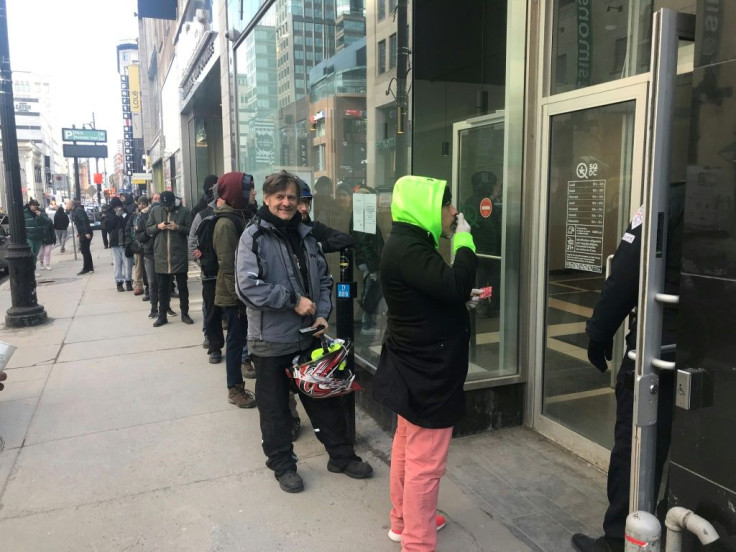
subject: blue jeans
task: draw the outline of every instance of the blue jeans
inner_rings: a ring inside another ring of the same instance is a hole
[[[125,281],[124,274],[124,265],[126,257],[125,256],[124,247],[120,246],[114,246],[110,248],[113,260],[114,268],[114,278],[116,283],[122,283]]]
[[[243,383],[241,368],[243,349],[246,343],[247,327],[247,322],[239,317],[239,307],[235,306],[223,307],[227,317],[228,327],[226,341],[226,363],[227,387],[230,388],[236,385]]]

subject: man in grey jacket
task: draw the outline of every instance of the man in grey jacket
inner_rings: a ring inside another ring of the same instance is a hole
[[[259,411],[263,450],[268,459],[266,465],[273,470],[282,490],[292,493],[303,491],[303,482],[297,471],[291,436],[292,419],[288,406],[290,383],[286,373],[296,355],[316,348],[314,338],[300,334],[299,329],[322,326],[314,335],[319,337],[326,331],[332,306],[331,301],[332,278],[328,271],[327,263],[308,225],[303,224],[297,210],[299,187],[297,178],[284,171],[268,176],[263,184],[264,204],[241,236],[236,257],[236,291],[247,307],[248,329],[248,348],[255,365],[257,406]],[[339,397],[316,399],[300,394],[300,398],[317,436],[329,454],[328,471],[365,479],[373,474],[371,466],[356,455],[348,435],[343,407]]]

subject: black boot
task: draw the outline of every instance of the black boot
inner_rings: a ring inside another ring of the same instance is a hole
[[[149,301],[150,301],[149,288],[148,286],[145,286],[142,301],[146,302]]]
[[[163,315],[159,315],[155,322],[153,323],[153,327],[159,327],[167,323],[168,322],[167,318],[165,314],[161,314]]]
[[[133,291],[132,281],[126,281],[125,283],[126,287],[126,291]]]
[[[117,287],[117,291],[120,292],[124,292],[123,284],[122,282],[118,282],[116,285]]]
[[[181,314],[181,321],[186,324],[190,324],[189,325],[193,324],[193,320],[188,314],[188,312],[182,311]]]
[[[158,318],[158,310],[156,309],[151,309],[150,313],[149,313],[148,317],[152,319]]]

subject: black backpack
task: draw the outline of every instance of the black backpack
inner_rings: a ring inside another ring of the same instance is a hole
[[[203,218],[196,231],[197,239],[197,248],[201,254],[199,260],[202,271],[205,277],[215,277],[219,270],[219,265],[216,253],[213,246],[213,236],[214,230],[217,220],[221,217],[227,217],[235,223],[238,234],[243,233],[244,225],[241,217],[234,213],[222,213],[208,216]]]

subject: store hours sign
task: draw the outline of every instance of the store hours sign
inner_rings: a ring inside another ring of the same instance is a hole
[[[565,250],[565,267],[568,268],[598,273],[603,273],[603,260],[602,255],[605,213],[605,195],[606,181],[602,179],[595,179],[598,175],[598,163],[579,163],[576,168],[576,176],[581,180],[572,180],[567,182],[567,204]]]

